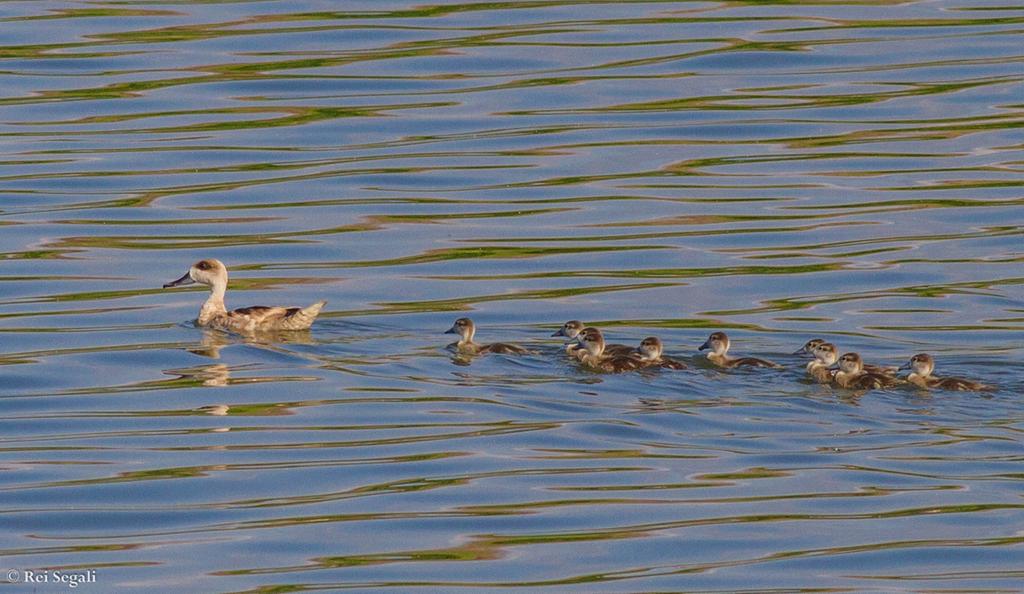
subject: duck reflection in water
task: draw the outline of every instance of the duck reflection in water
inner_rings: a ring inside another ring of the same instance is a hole
[[[235,334],[213,329],[204,329],[199,344],[185,348],[188,352],[213,359],[220,359],[222,348],[235,344],[245,344],[263,346],[276,349],[275,345],[286,344],[312,345],[317,343],[309,330],[279,331],[256,332],[245,334]]]
[[[162,371],[164,374],[176,376],[176,380],[186,380],[197,381],[206,387],[223,387],[230,383],[231,376],[230,369],[226,364],[220,363],[213,364],[181,369],[171,369]]]

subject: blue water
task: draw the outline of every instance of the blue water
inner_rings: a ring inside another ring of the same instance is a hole
[[[551,2],[516,3],[292,2],[0,2],[0,550],[4,577],[43,592],[70,590],[58,577],[82,574],[88,591],[650,591],[1017,591],[1021,580],[1024,280],[1021,7],[973,2],[851,3]],[[792,351],[818,335],[875,363],[898,365],[920,351],[935,355],[938,375],[971,377],[996,386],[990,393],[892,389],[856,392],[812,384]],[[329,304],[309,333],[274,338],[241,336],[194,326],[204,288],[160,289],[206,256],[221,259],[231,272],[228,306]],[[572,363],[551,333],[570,318],[601,327],[613,343],[657,335],[690,368],[601,375]],[[532,350],[525,356],[453,357],[444,331],[462,315],[477,321],[479,341],[516,341]],[[773,359],[783,369],[721,371],[696,351],[716,329],[730,333],[733,353]]]

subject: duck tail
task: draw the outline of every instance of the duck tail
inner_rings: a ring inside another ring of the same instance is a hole
[[[310,327],[326,303],[324,299],[309,306],[296,310],[287,320],[288,329],[300,330],[307,329]]]

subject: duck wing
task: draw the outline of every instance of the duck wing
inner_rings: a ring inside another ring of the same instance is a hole
[[[237,318],[247,318],[259,321],[259,320],[268,319],[272,317],[279,317],[297,312],[300,308],[267,307],[269,306],[251,306],[249,307],[239,308],[228,312],[229,316]]]
[[[616,357],[627,356],[635,354],[637,351],[636,347],[615,343],[605,345],[604,354]]]
[[[885,366],[870,364],[863,364],[863,371],[874,374],[883,375],[894,377],[897,376],[898,368],[894,366]]]
[[[993,387],[966,379],[954,377],[949,377],[940,379],[932,385],[947,390],[966,391],[994,391]]]
[[[886,375],[873,373],[863,373],[853,381],[851,387],[866,389],[876,389],[890,387],[900,382],[894,378]]]
[[[326,302],[321,301],[304,308],[293,307],[289,308],[281,307],[253,306],[236,309],[227,313],[227,318],[232,326],[244,328],[251,330],[303,330],[309,328]]]
[[[669,369],[678,370],[687,369],[687,365],[677,360],[667,357],[661,357],[660,367]]]
[[[635,370],[643,366],[641,360],[630,357],[609,357],[603,359],[597,363],[596,367],[602,370],[616,373]]]
[[[528,352],[527,349],[517,345],[504,343],[491,343],[481,348],[480,352],[486,352],[502,354],[524,354]]]

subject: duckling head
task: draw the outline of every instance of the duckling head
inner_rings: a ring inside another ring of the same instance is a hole
[[[462,342],[471,342],[475,333],[475,326],[472,320],[464,317],[456,320],[451,328],[444,333],[449,334],[458,334]]]
[[[924,353],[914,355],[907,363],[898,368],[901,370],[911,370],[911,372],[922,377],[928,377],[934,369],[934,360],[931,355]]]
[[[660,339],[652,336],[642,340],[638,348],[639,353],[644,360],[652,361],[657,360],[662,356],[663,350],[663,345]]]
[[[859,354],[855,353],[846,353],[840,357],[838,361],[829,367],[829,369],[837,369],[842,372],[848,374],[855,374],[860,373],[863,369],[863,361]]]
[[[813,348],[813,355],[817,360],[826,365],[832,365],[836,363],[837,359],[837,349],[833,344],[822,341]]]
[[[198,261],[190,267],[188,272],[177,280],[164,284],[162,288],[168,288],[176,286],[198,283],[210,286],[212,290],[222,290],[226,288],[228,276],[227,270],[224,264],[217,259],[209,258]]]
[[[565,323],[559,330],[552,334],[553,338],[559,336],[571,339],[576,338],[585,327],[581,321],[576,320],[572,320]]]
[[[596,328],[587,328],[579,336],[580,342],[584,349],[586,349],[589,355],[595,357],[599,357],[603,355],[605,347],[605,342],[602,332]]]
[[[815,338],[808,341],[798,350],[791,354],[796,355],[814,355],[815,348],[827,341],[819,338]]]
[[[723,355],[727,352],[730,346],[730,340],[724,332],[714,332],[709,337],[699,348],[700,352],[709,348],[714,354]]]

